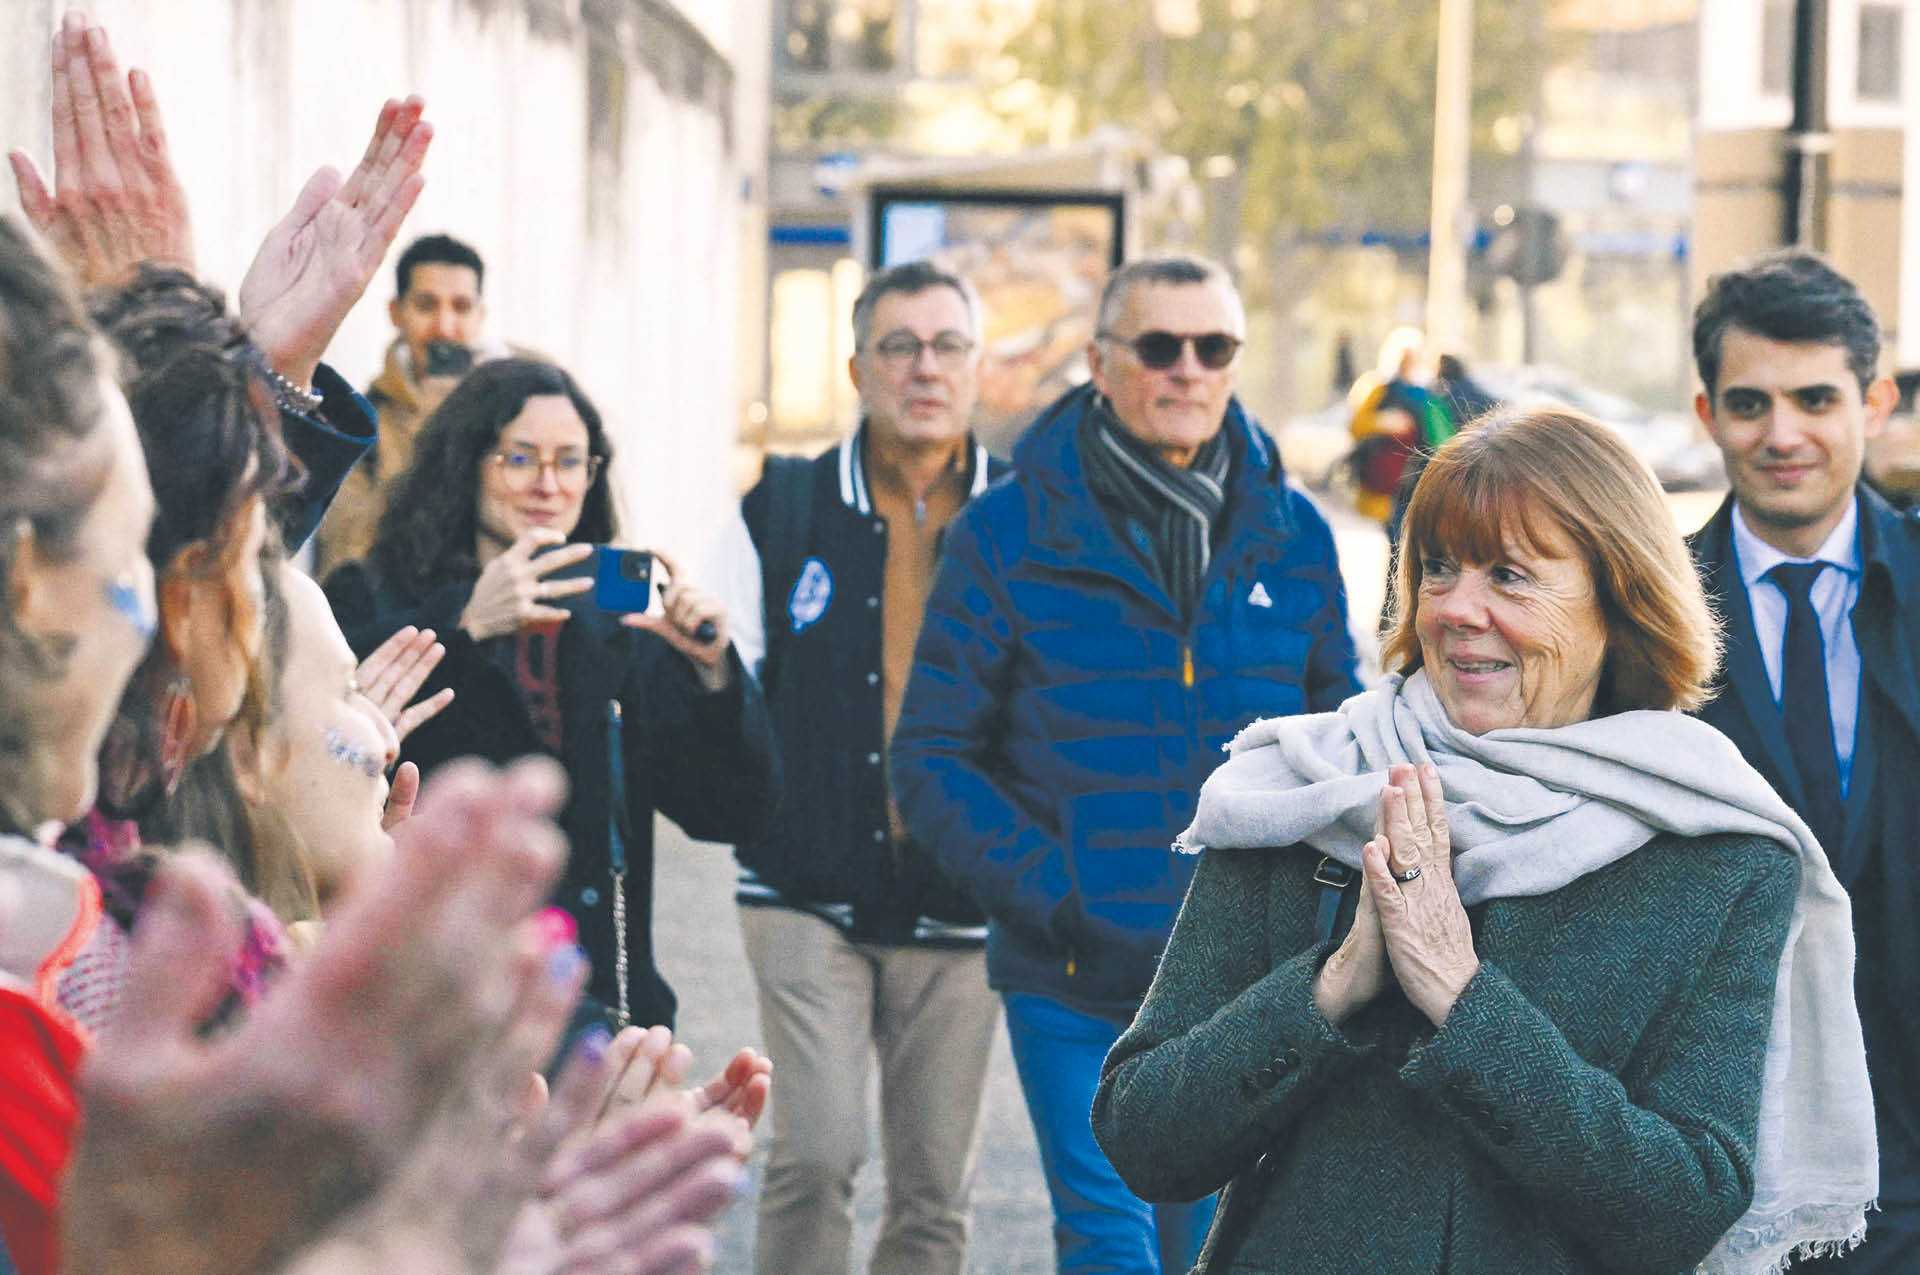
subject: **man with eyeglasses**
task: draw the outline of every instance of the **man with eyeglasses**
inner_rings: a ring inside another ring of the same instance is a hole
[[[1240,298],[1221,267],[1192,257],[1155,257],[1115,271],[1100,299],[1090,385],[1070,391],[1040,415],[1015,452],[1015,475],[974,502],[950,529],[893,750],[896,793],[909,830],[950,875],[967,883],[989,916],[988,977],[1004,999],[1009,1034],[1052,1196],[1060,1272],[1184,1272],[1192,1265],[1212,1214],[1212,1201],[1151,1206],[1129,1193],[1094,1141],[1089,1121],[1103,1058],[1142,1002],[1194,867],[1168,848],[1192,817],[1196,792],[1238,730],[1257,718],[1332,709],[1359,687],[1331,530],[1306,498],[1287,483],[1274,443],[1234,398],[1234,368],[1246,327]]]
[[[977,395],[982,332],[979,298],[964,280],[922,261],[879,272],[854,303],[851,376],[861,398],[861,425],[845,442],[812,461],[772,457],[725,539],[719,579],[742,659],[762,677],[781,744],[786,795],[766,838],[740,846],[739,914],[770,1056],[780,1060],[780,1092],[758,1214],[757,1269],[765,1275],[846,1275],[850,1262],[853,1177],[866,1155],[868,1061],[877,1054],[887,1207],[868,1269],[878,1275],[959,1275],[965,1266],[970,1186],[977,1154],[983,1089],[1000,1006],[985,983],[983,918],[964,890],[946,881],[905,833],[892,800],[886,761],[944,531],[959,509],[1004,469],[968,432]]]

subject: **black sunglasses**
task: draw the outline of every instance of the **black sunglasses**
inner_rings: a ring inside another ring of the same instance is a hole
[[[1155,329],[1128,340],[1111,333],[1099,333],[1100,337],[1128,347],[1145,368],[1164,371],[1179,361],[1183,346],[1190,342],[1201,365],[1210,370],[1221,370],[1232,362],[1242,344],[1239,338],[1222,331],[1188,336]]]

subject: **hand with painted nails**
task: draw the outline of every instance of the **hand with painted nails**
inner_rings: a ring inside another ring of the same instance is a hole
[[[1363,847],[1364,891],[1371,897],[1394,976],[1410,1002],[1438,1028],[1481,965],[1474,947],[1471,925],[1456,888],[1442,786],[1437,770],[1429,764],[1392,766],[1381,804],[1381,834]]]
[[[547,578],[551,572],[586,561],[595,551],[591,544],[567,544],[565,535],[551,527],[536,527],[527,531],[483,568],[460,618],[460,627],[476,642],[509,635],[531,625],[565,622],[571,615],[565,608],[550,605],[553,601],[585,592],[594,586],[591,577]]]
[[[230,873],[205,854],[172,856],[157,876],[136,934],[119,1016],[103,1036],[80,1082],[87,1115],[62,1204],[63,1246],[73,1270],[139,1270],[154,1275],[215,1275],[273,1269],[405,1167],[442,1103],[523,1020],[513,1016],[539,909],[564,861],[565,843],[550,821],[564,797],[564,778],[552,763],[535,759],[499,772],[475,762],[452,763],[437,775],[390,862],[350,886],[314,951],[234,1031],[208,1039],[197,1030],[226,988],[227,961],[242,927]]]
[[[111,287],[128,281],[143,261],[194,271],[195,259],[188,204],[172,164],[158,103],[148,76],[137,68],[123,79],[105,29],[70,11],[53,39],[51,66],[54,181],[51,191],[31,159],[19,149],[8,154],[27,219],[57,251],[84,287]]]
[[[268,233],[240,286],[237,306],[255,342],[276,370],[300,386],[311,385],[314,369],[349,311],[364,293],[425,183],[420,171],[434,132],[422,118],[423,100],[412,95],[403,101],[389,100],[381,107],[366,153],[344,182],[332,167],[321,167],[305,184],[287,215]]]
[[[668,1095],[678,1095],[692,1117],[734,1117],[742,1123],[737,1133],[749,1136],[740,1150],[742,1160],[751,1150],[750,1134],[764,1110],[771,1088],[772,1061],[751,1048],[742,1047],[714,1077],[697,1087],[685,1087],[693,1056],[686,1046],[675,1041],[669,1028],[657,1025],[650,1028],[627,1027],[614,1038],[609,1050],[609,1069],[600,1108],[603,1120]]]
[[[638,612],[622,616],[621,624],[657,634],[686,656],[709,691],[723,690],[731,683],[732,667],[728,657],[730,638],[725,605],[715,596],[689,583],[671,558],[659,550],[653,550],[654,562],[665,569],[668,579],[662,597],[662,614]]]

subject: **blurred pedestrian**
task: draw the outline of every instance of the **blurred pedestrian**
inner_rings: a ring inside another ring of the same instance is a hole
[[[1129,1191],[1093,1141],[1089,1118],[1101,1061],[1144,997],[1192,872],[1168,847],[1229,738],[1255,718],[1331,709],[1358,688],[1344,592],[1330,529],[1308,500],[1288,483],[1272,440],[1233,397],[1234,364],[1246,330],[1242,303],[1223,268],[1191,257],[1134,261],[1108,279],[1089,356],[1093,381],[1054,402],[1027,433],[1015,456],[1015,474],[977,498],[950,526],[893,749],[894,790],[909,832],[950,876],[968,886],[989,917],[988,979],[1004,998],[1010,1038],[1052,1197],[1060,1271],[1175,1272],[1190,1267],[1212,1211],[1211,1200],[1151,1207]]]
[[[1436,377],[1430,390],[1446,409],[1456,429],[1462,427],[1499,405],[1498,398],[1473,378],[1461,357],[1451,352],[1438,356]]]
[[[1200,855],[1199,869],[1145,1005],[1108,1060],[1093,1118],[1101,1145],[1147,1198],[1183,1199],[1231,1183],[1201,1266],[1207,1273],[1662,1271],[1757,1275],[1860,1233],[1874,1193],[1872,1107],[1853,991],[1848,899],[1806,827],[1720,733],[1682,714],[1705,699],[1718,652],[1715,620],[1656,480],[1612,431],[1590,419],[1551,410],[1492,418],[1438,451],[1413,497],[1386,683],[1327,714],[1262,722],[1244,732],[1206,786],[1179,848]]]
[[[342,485],[333,509],[314,539],[316,577],[325,578],[336,566],[364,557],[370,549],[392,485],[410,465],[420,427],[477,361],[509,355],[509,348],[486,337],[485,264],[477,250],[450,235],[434,234],[415,239],[402,253],[395,267],[396,292],[387,309],[396,333],[387,350],[383,368],[367,391],[379,419],[378,442]]]
[[[877,1053],[887,1209],[869,1267],[876,1275],[961,1275],[968,1245],[968,1202],[979,1143],[981,1100],[1000,1009],[984,968],[985,919],[964,888],[944,877],[901,824],[886,764],[944,534],[961,507],[1005,470],[970,433],[982,348],[980,301],[967,282],[922,261],[879,272],[854,302],[851,376],[861,398],[861,426],[836,448],[809,462],[771,458],[724,543],[724,586],[742,659],[761,675],[783,750],[784,802],[767,835],[741,847],[740,919],[770,1052],[781,1061],[781,1094],[759,1206],[755,1264],[762,1275],[845,1275],[851,1255],[853,1180],[868,1151],[867,1076]]]
[[[1856,985],[1873,1088],[1880,1157],[1880,1209],[1870,1217],[1865,1246],[1840,1258],[1794,1268],[1887,1273],[1920,1270],[1920,1041],[1912,1006],[1920,995],[1920,808],[1912,789],[1920,762],[1920,521],[1899,515],[1861,481],[1865,442],[1883,429],[1898,396],[1892,380],[1877,373],[1882,333],[1861,290],[1815,254],[1792,250],[1765,256],[1713,277],[1694,315],[1694,352],[1702,385],[1695,410],[1724,457],[1733,492],[1691,542],[1712,602],[1727,619],[1727,656],[1719,693],[1699,714],[1726,734],[1811,827],[1855,901]]]
[[[1333,351],[1333,369],[1331,395],[1337,401],[1346,397],[1356,378],[1356,369],[1353,337],[1350,331],[1343,329],[1336,335]]]
[[[1383,343],[1375,368],[1355,381],[1347,396],[1351,411],[1349,429],[1356,443],[1345,463],[1352,476],[1356,509],[1364,515],[1387,523],[1410,460],[1416,452],[1437,447],[1453,434],[1453,419],[1425,385],[1421,365],[1425,338],[1417,328],[1403,327],[1394,330]]]

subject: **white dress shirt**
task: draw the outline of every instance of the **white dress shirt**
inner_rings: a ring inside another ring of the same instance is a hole
[[[1835,748],[1843,797],[1847,792],[1855,743],[1862,666],[1850,616],[1859,597],[1862,569],[1858,535],[1858,500],[1850,500],[1844,517],[1811,558],[1793,558],[1761,540],[1749,527],[1737,501],[1732,519],[1735,556],[1748,596],[1757,637],[1776,706],[1781,703],[1788,602],[1784,590],[1764,577],[1778,563],[1823,561],[1829,568],[1818,575],[1809,593],[1822,635]]]

